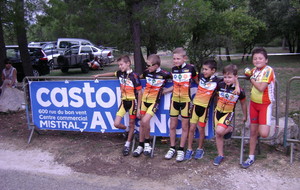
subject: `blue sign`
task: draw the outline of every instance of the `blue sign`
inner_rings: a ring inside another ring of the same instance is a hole
[[[43,130],[54,130],[96,132],[122,132],[124,131],[114,127],[114,121],[116,113],[121,102],[120,96],[121,97],[119,84],[119,80],[96,80],[92,81],[32,81],[29,83],[30,93],[30,97],[32,112],[32,117],[34,125]],[[169,110],[171,98],[171,93],[161,96],[159,109],[149,123],[151,124],[151,136],[169,136],[169,125],[170,123]],[[211,110],[209,116],[208,127],[206,127],[206,138],[211,138],[214,136],[213,131],[213,110]],[[126,114],[123,121],[125,125],[129,124],[129,118]],[[196,93],[197,87],[195,83],[191,89],[192,94]],[[181,127],[180,122],[176,132],[179,137],[181,133]],[[139,130],[139,121],[137,118],[136,123],[136,129]],[[172,83],[167,83],[166,87],[172,86]],[[144,87],[145,85],[145,80],[141,80]]]

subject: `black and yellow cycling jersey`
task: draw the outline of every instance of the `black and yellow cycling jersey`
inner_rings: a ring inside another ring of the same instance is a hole
[[[141,83],[138,74],[135,73],[131,70],[126,72],[118,71],[115,74],[115,75],[119,80],[120,83],[121,97],[122,100],[133,100],[138,99],[137,95],[137,91],[142,89]]]

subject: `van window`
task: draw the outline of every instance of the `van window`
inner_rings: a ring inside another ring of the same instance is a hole
[[[75,45],[79,45],[79,42],[77,41],[61,41],[59,45],[59,48],[70,48],[70,47]]]
[[[92,51],[90,47],[82,47],[81,50],[80,54],[81,53],[92,53]]]
[[[16,59],[20,57],[18,51],[15,49],[6,49],[6,53],[8,58],[12,59]]]

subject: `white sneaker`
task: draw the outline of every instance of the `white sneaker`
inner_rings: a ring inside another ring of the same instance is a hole
[[[144,155],[146,156],[150,156],[152,151],[152,148],[150,144],[149,143],[145,143],[144,146]]]
[[[133,155],[135,157],[139,157],[143,151],[143,147],[141,146],[139,146],[134,150]]]
[[[184,151],[180,150],[177,151],[176,161],[179,162],[183,161],[184,159],[184,154],[185,156]]]
[[[172,158],[175,154],[176,150],[172,148],[171,147],[165,156],[165,159],[169,160],[172,159]]]

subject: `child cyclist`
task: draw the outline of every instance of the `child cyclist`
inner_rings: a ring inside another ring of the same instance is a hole
[[[159,103],[163,89],[167,80],[171,78],[171,73],[164,70],[160,68],[161,61],[159,55],[153,54],[148,56],[147,60],[147,64],[148,70],[147,68],[141,77],[146,79],[146,85],[145,89],[143,93],[140,112],[141,116],[140,124],[139,139],[139,144],[133,153],[133,156],[136,157],[140,156],[142,152],[147,156],[151,156],[152,148],[150,145],[150,121],[153,116],[158,109]]]
[[[203,146],[205,135],[205,129],[207,117],[207,113],[209,108],[209,105],[211,101],[216,88],[221,79],[214,75],[217,69],[217,64],[215,60],[209,59],[211,60],[206,60],[203,64],[202,68],[202,72],[198,74],[199,82],[198,88],[195,96],[193,100],[192,116],[190,120],[190,127],[188,137],[188,148],[185,154],[185,160],[189,160],[192,159],[193,152],[192,145],[194,138],[195,131],[197,126],[200,134],[198,147],[196,150],[194,158],[197,159],[201,159],[204,154]]]
[[[138,99],[140,99],[142,94],[142,88],[138,74],[134,73],[131,67],[131,62],[129,56],[124,55],[117,59],[118,67],[119,65],[119,70],[115,72],[106,73],[94,75],[95,78],[102,77],[115,76],[119,79],[120,83],[121,99],[122,100],[118,110],[114,121],[114,125],[116,128],[123,129],[128,132],[127,140],[123,149],[123,155],[125,156],[129,155],[130,150],[130,146],[134,132],[135,125],[136,113],[140,111],[140,107]],[[129,112],[129,127],[121,123],[122,119],[127,112]]]
[[[230,138],[233,130],[233,125],[231,125],[232,120],[234,116],[234,112],[237,101],[240,100],[241,105],[243,114],[243,122],[247,121],[247,109],[245,93],[243,89],[239,88],[240,92],[238,96],[235,92],[235,86],[237,83],[238,78],[237,74],[238,70],[236,65],[231,64],[224,67],[223,72],[224,78],[222,82],[220,82],[217,88],[218,99],[215,111],[215,117],[214,115],[215,124],[216,144],[218,155],[214,160],[213,164],[216,166],[220,165],[224,158],[223,146],[224,144],[224,139]]]
[[[165,159],[172,159],[176,152],[175,143],[176,145],[176,130],[178,123],[178,116],[181,115],[181,120],[182,132],[180,141],[180,145],[177,151],[176,161],[180,162],[184,160],[184,149],[185,143],[188,135],[190,112],[191,99],[190,94],[190,88],[192,79],[197,80],[197,75],[194,66],[186,63],[187,59],[186,51],[182,48],[176,48],[173,52],[173,60],[174,66],[172,69],[173,83],[173,87],[166,89],[164,93],[173,91],[170,107],[170,148],[165,156]]]
[[[250,99],[250,141],[249,156],[247,160],[242,163],[242,168],[247,168],[253,164],[255,160],[255,156],[254,155],[257,141],[257,137],[260,136],[264,138],[268,136],[270,130],[272,110],[272,102],[275,100],[274,95],[275,75],[274,70],[268,65],[268,56],[266,50],[263,48],[257,48],[252,51],[252,60],[254,67],[251,71],[250,83],[252,84],[251,94]]]

